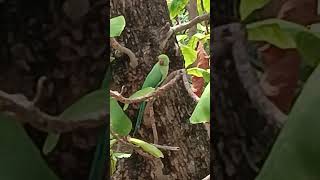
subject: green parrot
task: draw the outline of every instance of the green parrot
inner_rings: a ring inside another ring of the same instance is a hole
[[[168,56],[164,54],[162,54],[158,56],[158,62],[154,65],[152,69],[147,76],[143,84],[141,89],[147,88],[149,87],[156,88],[164,81],[168,74],[169,66],[169,61],[170,63]],[[139,107],[138,117],[137,118],[135,128],[133,133],[133,137],[139,128],[143,117],[144,111],[146,104],[146,102],[142,102]]]

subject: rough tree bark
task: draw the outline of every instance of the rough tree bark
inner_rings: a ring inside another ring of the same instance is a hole
[[[197,0],[190,0],[188,6],[187,4],[187,8],[189,15],[189,20],[191,20],[197,16],[198,16],[197,4]],[[194,33],[195,35],[197,31],[197,27],[195,26],[191,28],[190,28],[188,32],[188,36],[190,37],[194,35]]]
[[[133,154],[129,159],[120,160],[117,172],[113,175],[113,179],[197,179],[201,179],[209,174],[209,141],[207,133],[203,125],[192,125],[188,123],[188,119],[192,112],[195,106],[195,99],[193,95],[189,90],[190,86],[186,85],[187,79],[184,73],[170,90],[154,101],[154,114],[159,140],[158,144],[163,145],[177,146],[182,149],[179,151],[163,151],[165,156],[160,163],[145,158],[137,154]],[[113,79],[110,88],[119,92],[123,88],[122,95],[127,97],[140,88],[147,74],[156,62],[156,58],[159,54],[164,53],[168,55],[171,61],[169,73],[183,68],[183,61],[179,52],[175,47],[176,40],[172,36],[169,40],[165,48],[162,52],[160,47],[161,39],[161,30],[166,24],[170,22],[166,1],[162,0],[147,1],[137,0],[133,1],[129,0],[113,0],[111,3],[111,18],[122,14],[126,20],[126,26],[122,36],[116,39],[126,47],[132,50],[138,59],[139,64],[136,68],[132,68],[129,64],[129,58],[125,55],[116,58],[112,64],[112,75]],[[153,137],[152,130],[143,124],[140,129],[138,137],[148,142],[153,143]],[[137,114],[137,105],[131,105],[127,111],[130,118],[134,120]],[[160,166],[163,162],[163,168]]]
[[[44,112],[53,116],[58,115],[73,103],[86,94],[96,89],[100,88],[106,69],[106,36],[105,32],[106,22],[106,2],[96,1],[91,1],[91,5],[87,11],[86,15],[78,22],[78,26],[70,26],[70,20],[63,12],[62,8],[64,1],[53,0],[49,1],[26,1],[14,0],[12,1],[2,1],[0,6],[1,10],[1,33],[0,38],[1,42],[0,49],[0,90],[4,91],[11,94],[20,94],[26,96],[30,101],[35,96],[37,83],[40,77],[45,76],[47,77],[44,87],[43,93],[37,106]],[[84,180],[88,179],[92,158],[96,142],[96,129],[83,128],[76,131],[62,134],[59,143],[52,153],[47,156],[42,156],[47,160],[48,164],[61,179],[71,179]],[[45,139],[48,134],[28,125],[24,125],[27,131],[41,152],[41,150]]]
[[[283,122],[279,122],[284,118],[282,113],[264,96],[255,73],[249,62],[248,47],[245,30],[240,24],[230,24],[234,16],[233,14],[225,14],[221,11],[221,13],[218,18],[212,31],[214,39],[211,43],[214,57],[212,75],[213,84],[214,88],[213,93],[213,109],[212,120],[214,129],[212,131],[214,160],[213,164],[215,180],[253,180],[258,173],[266,158]]]

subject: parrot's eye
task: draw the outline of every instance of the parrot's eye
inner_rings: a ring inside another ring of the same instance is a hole
[[[164,61],[163,60],[159,60],[159,64],[162,65],[164,65]]]

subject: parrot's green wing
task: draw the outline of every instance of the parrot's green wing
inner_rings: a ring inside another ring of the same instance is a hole
[[[157,86],[161,86],[160,85],[166,78],[168,74],[168,72],[169,66],[159,66],[160,68],[160,70],[162,77],[160,81]]]
[[[143,89],[147,87],[156,87],[161,80],[162,79],[162,75],[160,70],[159,63],[156,63],[153,67],[152,69],[147,76],[143,84],[141,89]]]
[[[147,87],[145,88],[140,90],[131,95],[128,99],[134,99],[140,97],[145,96],[149,94],[154,92],[155,90],[155,88],[151,87]],[[129,106],[129,104],[124,104],[123,108],[124,112]]]
[[[154,66],[147,76],[145,80],[141,89],[144,89],[148,87],[156,88],[158,85],[160,81],[161,83],[162,78],[162,74],[160,70],[159,62],[154,65]],[[139,128],[141,123],[141,121],[143,117],[144,111],[146,104],[146,102],[142,102],[142,104],[140,104],[139,109],[138,116],[136,121],[135,128],[133,133],[133,137]]]

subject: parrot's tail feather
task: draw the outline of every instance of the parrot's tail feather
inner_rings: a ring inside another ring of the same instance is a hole
[[[93,160],[91,166],[91,168],[89,176],[89,180],[103,180],[105,176],[105,171],[107,164],[107,153],[108,149],[107,139],[109,135],[108,127],[103,126],[101,129],[101,134],[99,135],[97,144]]]
[[[138,116],[136,122],[135,128],[134,130],[133,135],[134,137],[136,133],[140,127],[142,120],[144,112],[145,106],[146,106],[146,102],[142,102],[139,108]]]

